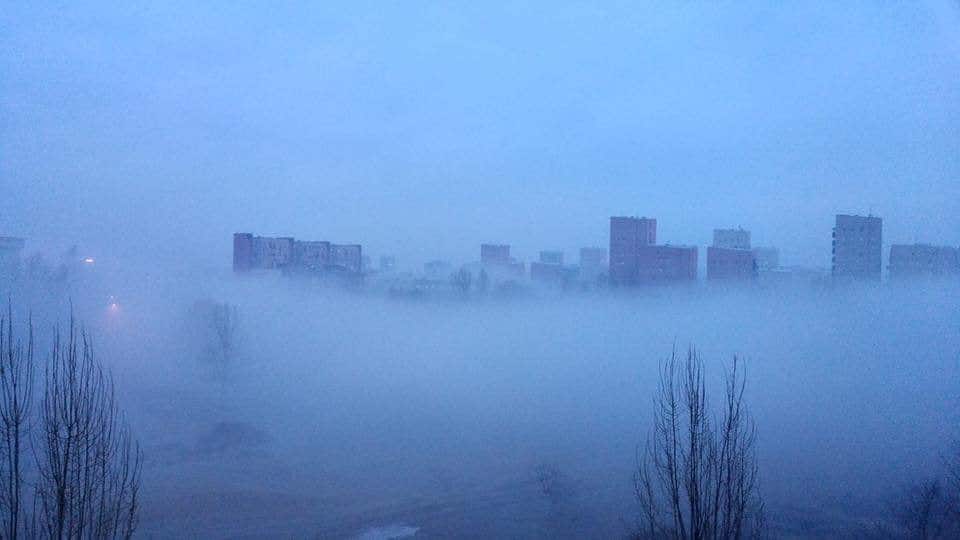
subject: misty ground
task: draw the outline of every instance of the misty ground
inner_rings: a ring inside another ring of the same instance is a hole
[[[102,290],[91,286],[73,292],[74,308],[95,336],[99,356],[114,370],[120,398],[145,451],[141,536],[150,537],[267,538],[287,537],[354,538],[379,526],[417,533],[415,537],[617,537],[627,534],[636,517],[631,480],[637,449],[648,433],[659,362],[676,347],[698,346],[706,359],[709,379],[718,385],[734,353],[747,360],[748,400],[758,426],[762,489],[775,533],[790,537],[835,537],[882,519],[888,502],[903,485],[935,474],[958,436],[960,312],[956,285],[932,283],[854,288],[811,287],[724,291],[701,287],[689,290],[646,290],[622,296],[609,293],[533,296],[506,301],[408,301],[320,288],[269,277],[246,279],[215,275],[203,279],[163,277],[115,291],[121,308],[111,310],[98,303]],[[216,356],[191,309],[200,298],[237,304],[241,323],[236,353],[228,362]],[[558,473],[554,498],[541,494],[536,471],[546,464]],[[66,315],[65,302],[48,301],[47,318]]]

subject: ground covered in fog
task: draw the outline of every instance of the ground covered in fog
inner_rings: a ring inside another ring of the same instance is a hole
[[[119,309],[97,304],[97,294],[77,292],[76,308],[96,337],[98,354],[114,369],[123,404],[146,452],[141,533],[149,537],[377,537],[377,532],[417,533],[417,537],[613,537],[627,533],[636,516],[631,481],[637,450],[649,430],[658,363],[675,347],[699,346],[717,385],[734,353],[747,360],[748,400],[758,424],[762,487],[775,531],[798,536],[835,536],[876,520],[899,487],[939,472],[940,460],[958,436],[960,289],[941,284],[850,289],[811,288],[721,292],[707,289],[521,298],[509,301],[415,302],[316,288],[272,278],[238,280],[224,275],[198,281],[155,277],[148,284],[117,292]],[[195,310],[202,298],[236,304],[241,319],[235,354],[227,361],[217,356]],[[552,490],[544,495],[537,474],[549,471]],[[64,314],[62,303],[48,312]]]

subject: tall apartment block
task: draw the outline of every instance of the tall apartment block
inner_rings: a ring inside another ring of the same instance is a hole
[[[486,271],[491,272],[502,277],[516,278],[522,276],[525,272],[525,265],[510,256],[510,245],[498,244],[481,244],[481,265]]]
[[[337,270],[357,274],[361,272],[362,250],[361,245],[339,245],[324,241],[302,241],[289,237],[268,237],[256,236],[250,233],[235,233],[233,237],[233,267],[235,272],[242,272],[257,269],[261,270],[276,269],[300,271],[318,271]]]
[[[610,217],[609,275],[611,283],[615,285],[629,285],[638,283],[638,268],[640,248],[656,244],[656,232],[657,224],[656,219],[629,217]]]
[[[509,265],[512,261],[510,254],[510,245],[496,244],[481,244],[481,264],[486,265]]]
[[[713,234],[713,247],[725,249],[734,249],[747,250],[751,249],[751,235],[750,231],[740,228],[735,229],[714,229]]]
[[[882,254],[882,219],[878,217],[849,215],[837,215],[835,226],[833,230],[832,253],[832,276],[839,278],[848,278],[868,280],[879,280],[881,276]]]
[[[637,255],[637,283],[644,284],[673,283],[691,281],[695,281],[697,277],[698,249],[694,246],[649,245],[638,248]]]
[[[715,229],[713,245],[707,248],[707,279],[746,280],[756,277],[757,269],[755,254],[751,249],[750,232],[741,228],[736,229]]]

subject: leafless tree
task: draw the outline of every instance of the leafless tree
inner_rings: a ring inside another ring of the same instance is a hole
[[[738,360],[734,357],[732,369],[726,374],[724,403],[719,421],[715,421],[709,405],[702,359],[697,351],[691,347],[684,362],[679,361],[675,352],[661,365],[659,390],[654,400],[654,427],[644,450],[638,452],[638,464],[634,479],[635,495],[639,503],[641,515],[635,536],[639,538],[662,539],[735,539],[763,536],[765,529],[763,518],[763,503],[759,492],[755,445],[756,429],[744,402],[745,379]]]
[[[955,538],[960,537],[960,450],[955,450],[953,455],[946,457],[943,477],[934,476],[924,481],[905,487],[891,502],[886,509],[885,518],[876,524],[871,531],[863,536],[869,538],[927,540]]]
[[[940,481],[936,480],[930,480],[909,488],[899,502],[892,509],[891,514],[896,520],[901,537],[910,539],[923,540],[943,538],[954,538],[955,530],[945,537],[945,532],[950,529],[950,514],[946,496]]]
[[[21,534],[23,507],[23,467],[21,459],[27,442],[33,394],[33,373],[34,343],[32,322],[28,322],[28,332],[26,344],[14,337],[12,307],[8,304],[6,317],[0,317],[0,439],[0,451],[3,457],[3,468],[0,477],[0,506],[2,510],[3,537],[14,540]]]
[[[33,535],[59,539],[104,538],[130,538],[137,526],[142,455],[124,422],[116,403],[112,378],[95,358],[90,341],[71,321],[66,339],[56,330],[50,359],[45,369],[44,386],[39,422],[40,433],[35,442],[38,475],[35,493],[32,531]]]
[[[468,295],[469,293],[472,281],[472,273],[465,267],[459,270],[451,276],[451,283],[456,290],[464,297]]]

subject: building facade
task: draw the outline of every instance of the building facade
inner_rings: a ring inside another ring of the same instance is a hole
[[[774,270],[780,267],[779,252],[778,248],[774,247],[756,247],[752,249],[758,270],[761,272]]]
[[[707,248],[707,280],[746,280],[753,279],[757,274],[757,266],[754,253],[751,247],[751,232],[740,228],[735,229],[713,229],[713,245]]]
[[[335,269],[357,274],[361,273],[363,269],[363,261],[362,246],[357,244],[330,244],[331,256],[330,266]]]
[[[481,244],[481,264],[486,265],[509,265],[512,261],[510,254],[510,246],[501,244]]]
[[[324,241],[302,241],[289,237],[270,237],[256,236],[250,233],[235,233],[233,237],[233,267],[235,272],[243,272],[253,270],[324,271],[332,269],[340,269],[356,273],[361,272],[362,249],[360,245],[339,245]]]
[[[637,266],[636,283],[642,284],[675,283],[695,281],[697,277],[698,251],[696,247],[688,246],[651,245],[640,247],[637,251]]]
[[[890,247],[889,264],[889,275],[892,279],[924,276],[928,277],[956,275],[960,274],[960,249],[948,246],[936,246],[925,244],[917,244],[907,245],[895,244]]]
[[[878,217],[849,215],[836,215],[836,225],[833,230],[832,253],[832,275],[837,278],[848,278],[866,280],[880,280],[882,261],[882,219]]]
[[[295,241],[293,247],[294,255],[293,260],[296,267],[306,270],[321,270],[325,268],[330,264],[331,258],[331,246],[330,242],[324,241]]]
[[[637,283],[638,275],[639,253],[640,248],[656,244],[656,232],[657,224],[656,219],[629,217],[610,217],[609,255],[609,277],[612,284],[617,285],[629,285]]]
[[[554,250],[548,251],[541,251],[539,254],[539,262],[544,264],[563,265],[564,261],[564,254],[562,251]]]
[[[731,249],[712,246],[707,248],[707,280],[749,280],[756,277],[758,270],[753,251],[748,249]]]
[[[750,231],[740,228],[735,229],[714,229],[713,234],[713,247],[726,249],[751,250],[751,235]]]

